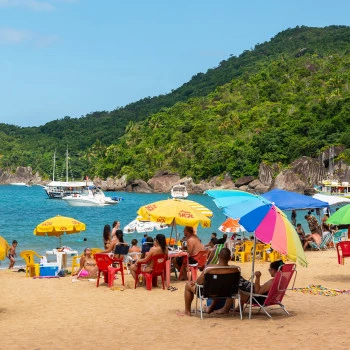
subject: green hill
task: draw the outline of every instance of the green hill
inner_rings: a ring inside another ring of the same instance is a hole
[[[235,176],[256,174],[261,161],[281,163],[285,165],[303,155],[316,155],[321,148],[331,144],[343,144],[349,148],[348,110],[349,106],[348,86],[349,80],[350,28],[341,25],[322,28],[299,27],[281,32],[268,42],[258,45],[252,50],[243,52],[239,57],[230,57],[217,67],[196,75],[187,83],[169,94],[141,100],[110,112],[96,112],[78,119],[66,117],[46,124],[40,127],[22,128],[0,123],[0,168],[30,165],[42,174],[51,174],[53,148],[57,147],[62,160],[67,143],[72,155],[71,160],[76,179],[86,173],[105,177],[126,174],[132,178],[139,177],[147,179],[160,169],[177,171],[184,175],[190,175],[197,179],[204,179],[227,172]]]

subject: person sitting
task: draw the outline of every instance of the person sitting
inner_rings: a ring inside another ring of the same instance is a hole
[[[154,243],[154,239],[152,237],[148,236],[146,239],[146,241],[142,244],[141,255],[142,260],[148,254],[150,249],[153,247]]]
[[[204,250],[204,246],[201,242],[197,235],[195,235],[192,227],[188,226],[187,225],[184,229],[184,234],[186,238],[186,248],[189,256],[188,261],[189,264],[194,264],[192,265],[199,263],[195,260],[195,256],[201,251]],[[173,260],[173,264],[178,271],[181,271],[181,267],[183,263],[183,257],[178,257],[174,259]],[[185,279],[187,278],[187,274],[185,269],[183,269],[180,278]]]
[[[103,238],[104,248],[107,249],[111,243],[111,229],[109,224],[107,224],[104,226],[103,233]]]
[[[137,259],[141,258],[141,248],[137,245],[138,241],[136,239],[132,239],[131,244],[131,246],[129,250],[129,259],[131,263],[134,263]]]
[[[76,276],[79,278],[97,278],[98,272],[98,268],[95,259],[92,257],[90,248],[86,248],[85,247],[83,256],[80,259],[80,267],[77,272],[76,272],[71,276]]]
[[[218,239],[216,238],[211,238],[210,243],[209,241],[208,252],[208,258],[207,260],[209,264],[210,262],[214,256],[216,250],[216,246],[218,243]]]
[[[255,281],[253,287],[253,293],[256,294],[268,296],[267,295],[272,285],[275,276],[279,268],[284,265],[283,260],[279,260],[270,263],[270,267],[268,270],[272,278],[263,284],[262,285],[260,279],[262,275],[260,271],[255,271]],[[241,277],[240,284],[240,291],[241,307],[243,311],[244,304],[248,302],[250,298],[251,286],[251,282]],[[215,311],[215,313],[222,314],[227,314],[233,305],[233,301],[231,298],[226,300],[224,307],[220,309]],[[255,298],[260,304],[264,303],[265,299],[263,296],[255,297]],[[239,312],[239,306],[234,310]]]
[[[322,241],[321,236],[317,233],[312,233],[308,235],[307,235],[304,240],[304,244],[303,249],[306,250],[306,249],[309,245],[309,242],[313,242],[318,246],[320,245]]]
[[[225,232],[222,237],[223,238],[218,239],[218,244],[225,244],[228,236],[227,235]]]
[[[123,231],[121,230],[116,230],[115,239],[112,240],[108,246],[108,248],[101,252],[99,253],[114,253],[115,249],[118,244],[125,244],[124,242],[123,235]],[[123,255],[119,254],[114,254],[114,258],[123,258]]]
[[[177,311],[177,316],[191,316],[191,305],[195,295],[196,291],[196,283],[200,285],[204,282],[205,269],[201,274],[196,281],[190,281],[186,283],[184,295],[185,307],[184,312]],[[218,268],[221,266],[227,267],[230,260],[231,256],[230,250],[227,248],[223,248],[219,254],[219,260],[218,264],[208,265],[205,267],[213,267]],[[206,308],[206,312],[209,313],[213,312],[217,303],[218,302],[214,299],[209,307]],[[231,273],[230,269],[216,269],[215,274],[225,273],[223,274]],[[237,267],[232,265],[232,268],[237,269]]]
[[[130,270],[132,275],[135,280],[138,278],[137,274],[138,266],[144,264],[144,266],[142,266],[142,271],[148,272],[152,272],[153,266],[153,261],[150,257],[161,254],[167,254],[166,239],[164,235],[162,234],[157,234],[155,239],[154,240],[154,244],[151,248],[146,257],[142,259],[138,259],[135,263],[131,265]]]
[[[296,226],[296,231],[298,234],[300,240],[303,245],[304,243],[305,237],[305,235],[306,237],[305,232],[301,224],[299,222]]]
[[[204,245],[205,248],[210,247],[212,247],[211,243],[213,238],[217,239],[217,235],[214,231],[211,235],[211,239],[208,243]]]

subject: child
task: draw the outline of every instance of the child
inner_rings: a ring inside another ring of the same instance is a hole
[[[15,240],[13,240],[12,245],[9,249],[9,252],[8,257],[10,261],[9,268],[9,269],[13,268],[13,267],[15,263],[15,259],[14,259],[16,255],[16,249],[18,242]]]

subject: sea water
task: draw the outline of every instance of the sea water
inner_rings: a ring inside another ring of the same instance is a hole
[[[34,186],[28,187],[22,186],[0,185],[0,234],[11,244],[13,240],[18,240],[16,266],[23,266],[24,262],[18,255],[23,250],[34,250],[40,255],[45,255],[46,251],[59,247],[59,239],[55,237],[46,237],[35,236],[33,232],[36,226],[47,219],[57,215],[72,217],[86,224],[86,231],[77,234],[63,235],[61,239],[62,245],[67,246],[80,253],[87,247],[96,247],[103,248],[103,229],[105,224],[112,225],[113,221],[118,220],[121,224],[121,229],[136,218],[138,209],[142,206],[153,202],[170,198],[170,194],[147,194],[120,192],[109,192],[105,195],[122,197],[123,201],[116,205],[96,207],[74,207],[59,199],[49,199],[41,186]],[[201,204],[212,210],[214,215],[211,219],[211,227],[205,229],[198,225],[197,234],[204,244],[209,242],[212,232],[216,232],[219,239],[223,234],[217,229],[226,219],[221,210],[217,208],[211,197],[204,194],[190,194],[188,198]],[[302,224],[306,232],[309,232],[304,216],[307,212],[297,210],[297,222]],[[129,243],[135,237],[140,243],[144,233],[124,234],[124,240]],[[155,230],[147,234],[153,237],[158,233],[163,233],[167,238],[171,235],[171,228],[159,231]],[[183,227],[177,226],[178,237],[183,237]],[[0,264],[0,268],[8,267],[8,258]],[[286,212],[289,219],[291,212]],[[173,238],[176,232],[172,232]]]
[[[36,226],[47,219],[58,215],[72,217],[86,224],[86,230],[76,234],[64,234],[61,238],[62,245],[67,246],[81,253],[85,247],[96,247],[103,248],[103,229],[105,224],[112,226],[113,221],[118,220],[121,224],[121,229],[137,217],[137,210],[142,206],[153,202],[170,198],[170,194],[147,194],[120,192],[107,192],[106,196],[116,196],[124,198],[120,203],[112,206],[88,207],[74,207],[59,199],[49,199],[41,186],[34,186],[28,187],[22,186],[0,185],[0,236],[4,237],[11,246],[13,240],[18,240],[16,266],[23,266],[24,262],[18,255],[23,250],[34,250],[40,255],[45,255],[46,251],[59,247],[59,241],[58,237],[35,236],[33,232]],[[193,200],[212,210],[214,214],[212,221],[211,228],[198,227],[198,235],[205,244],[209,241],[212,232],[217,232],[219,239],[223,234],[217,229],[226,218],[208,195],[189,195],[188,199]],[[140,243],[144,233],[124,234],[124,240],[129,243],[134,237]],[[147,235],[154,237],[157,233],[161,233],[170,238],[171,227],[160,231],[155,230]],[[177,226],[178,236],[183,237],[183,227]],[[8,267],[8,259],[1,262],[0,268]],[[172,237],[176,236],[174,231]]]

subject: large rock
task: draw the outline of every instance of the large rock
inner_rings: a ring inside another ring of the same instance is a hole
[[[166,172],[161,172],[156,175],[150,179],[147,183],[151,189],[155,192],[161,192],[166,193],[170,192],[172,186],[178,183],[180,179],[180,175]]]
[[[280,170],[278,164],[269,165],[262,162],[259,167],[259,175],[258,177],[261,183],[266,186],[270,186],[273,180],[274,176],[274,174],[278,173]]]
[[[15,174],[8,171],[5,171],[0,169],[0,183],[5,184],[20,182],[23,182],[27,184],[38,184],[42,182],[42,179],[38,173],[33,174],[32,169],[31,167],[17,167]]]
[[[247,185],[255,179],[254,176],[244,176],[240,178],[238,178],[235,182],[235,186],[241,188],[239,187]]]
[[[277,188],[283,189],[289,191],[304,193],[305,186],[304,182],[300,180],[299,175],[294,172],[293,170],[289,169],[287,169],[278,174],[276,178],[274,179],[270,188],[270,189]]]
[[[151,193],[153,192],[149,185],[144,181],[142,180],[135,180],[129,182],[126,187],[125,190],[129,192],[146,193]]]

